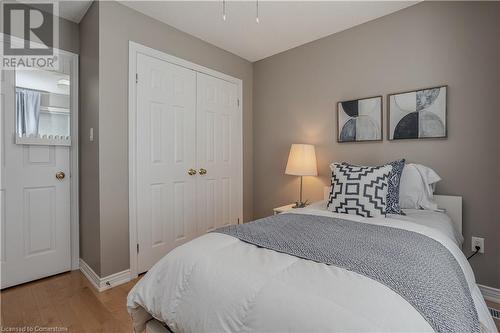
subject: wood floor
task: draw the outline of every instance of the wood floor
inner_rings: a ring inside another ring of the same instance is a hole
[[[12,327],[36,326],[43,327],[61,327],[60,332],[95,333],[101,332],[112,333],[122,333],[133,332],[131,320],[126,309],[126,297],[129,291],[138,280],[135,280],[100,293],[96,291],[80,271],[73,271],[19,286],[6,289],[0,293],[1,317],[1,328]]]
[[[73,271],[8,289],[1,292],[0,297],[1,316],[0,323],[1,328],[14,327],[36,326],[43,327],[57,327],[62,329],[58,332],[94,333],[102,332],[111,333],[124,333],[133,332],[131,321],[126,309],[126,297],[129,291],[138,280],[135,280],[100,293],[96,291],[79,271]],[[500,305],[491,302],[487,302],[490,307],[500,309]],[[495,322],[500,331],[500,321],[496,320]]]

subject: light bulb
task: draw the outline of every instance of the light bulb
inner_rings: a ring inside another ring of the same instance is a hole
[[[223,21],[226,21],[226,1],[224,0],[222,2],[222,13],[223,15],[222,14]]]
[[[256,23],[258,24],[260,22],[259,17],[259,0],[256,0]]]

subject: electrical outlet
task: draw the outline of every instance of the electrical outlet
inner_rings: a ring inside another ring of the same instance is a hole
[[[476,248],[474,247],[479,246],[480,248],[479,254],[480,253],[484,253],[484,238],[476,237],[472,237],[471,248],[471,250],[475,252],[476,250]]]

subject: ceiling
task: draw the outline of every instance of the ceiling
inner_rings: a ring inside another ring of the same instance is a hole
[[[81,20],[86,13],[91,4],[92,4],[93,0],[48,0],[44,1],[36,0],[15,0],[24,3],[30,4],[31,7],[38,8],[41,10],[45,10],[39,6],[48,2],[58,3],[58,12],[56,15],[63,18],[76,23],[80,23]]]
[[[256,1],[226,1],[226,22],[222,18],[222,0],[218,1],[120,1],[125,5],[176,28],[253,62],[346,29],[386,15],[412,5],[418,1],[269,1],[259,0],[259,17],[260,23],[256,24]]]
[[[412,5],[419,1],[273,1],[259,0],[259,23],[256,22],[256,1],[226,0],[226,22],[222,18],[222,0],[188,1],[127,1],[119,1],[124,5],[136,10],[205,41],[253,62],[366,22],[389,14]],[[59,1],[60,16],[77,23],[83,18],[92,1],[79,0],[75,1]]]
[[[59,1],[59,16],[76,23],[79,23],[92,3],[92,0],[89,1],[85,0],[86,1],[80,0],[74,1]]]

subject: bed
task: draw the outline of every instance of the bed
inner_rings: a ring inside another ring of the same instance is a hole
[[[444,325],[439,329],[402,293],[396,292],[394,288],[356,271],[303,258],[256,245],[224,233],[212,232],[176,248],[161,260],[137,283],[128,296],[127,304],[136,332],[265,332],[325,332],[340,331],[371,332],[375,331],[394,332],[415,332],[454,331]],[[479,330],[483,332],[498,332],[475,281],[472,270],[461,250],[461,204],[456,198],[443,196],[435,200],[448,211],[405,210],[406,216],[392,215],[383,218],[365,218],[353,215],[333,213],[327,210],[324,201],[280,215],[282,219],[332,219],[362,227],[383,228],[387,230],[408,233],[436,243],[446,251],[465,279],[463,290],[471,299],[471,305],[465,311],[473,312],[477,316]]]

